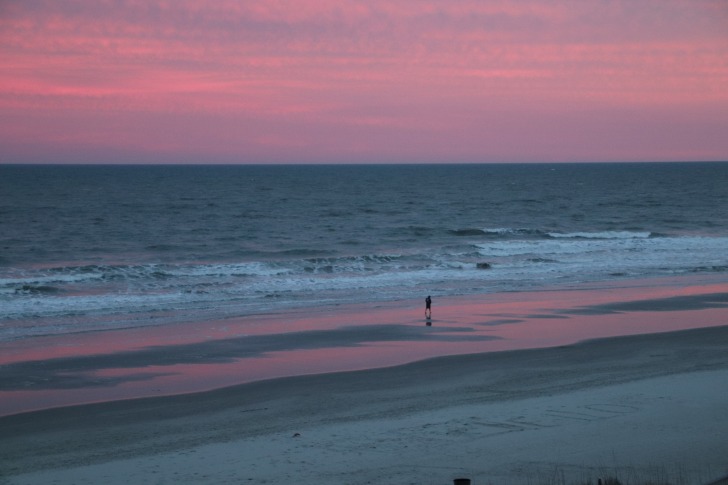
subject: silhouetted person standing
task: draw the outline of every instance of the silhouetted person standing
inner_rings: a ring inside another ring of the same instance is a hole
[[[432,301],[430,296],[428,295],[425,301],[426,305],[425,314],[426,318],[431,318],[431,307]]]

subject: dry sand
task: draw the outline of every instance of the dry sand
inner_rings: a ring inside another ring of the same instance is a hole
[[[624,484],[648,479],[700,485],[728,473],[728,326],[678,332],[603,339],[563,347],[446,357],[391,368],[278,379],[196,394],[115,402],[55,409],[0,418],[0,483],[16,484],[181,483],[362,484],[451,484],[456,477],[471,478],[473,484],[544,484],[596,482],[597,477],[618,476]]]

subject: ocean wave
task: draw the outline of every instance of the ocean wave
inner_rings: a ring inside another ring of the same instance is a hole
[[[419,238],[429,237],[434,234],[440,233],[441,229],[433,227],[423,226],[411,226],[406,226],[396,227],[389,230],[390,235],[397,236],[415,236]]]
[[[643,239],[652,237],[652,233],[647,231],[602,231],[598,232],[571,232],[567,233],[553,232],[548,232],[547,235],[552,238],[561,239],[559,238],[568,239]]]
[[[61,288],[53,286],[47,285],[32,285],[26,284],[21,287],[16,289],[15,292],[17,294],[53,294],[61,292]]]
[[[533,263],[556,263],[559,261],[557,260],[549,258],[537,257],[535,258],[528,258],[526,261]]]
[[[190,285],[205,285],[211,282],[224,285],[230,280],[240,279],[273,278],[289,275],[299,275],[315,273],[374,273],[386,271],[399,271],[409,268],[421,266],[417,256],[407,257],[396,254],[374,254],[366,255],[309,257],[316,254],[330,254],[326,251],[298,251],[281,253],[277,259],[266,256],[264,260],[256,261],[211,263],[205,262],[181,264],[163,263],[132,265],[95,265],[63,266],[34,270],[26,270],[0,276],[0,289],[4,293],[37,293],[48,288],[75,288],[82,292],[85,286],[117,285],[120,292],[129,285],[136,287],[184,287]],[[300,257],[292,258],[293,253]]]
[[[459,236],[478,236],[487,234],[485,230],[481,229],[458,229],[456,230],[452,230],[448,231],[450,235]]]
[[[459,294],[471,292],[510,291],[537,286],[546,282],[578,282],[608,278],[728,271],[724,251],[728,238],[665,237],[661,238],[563,239],[499,239],[481,243],[478,251],[463,250],[463,245],[454,245],[434,251],[424,250],[410,254],[378,253],[358,255],[290,259],[268,262],[207,263],[136,265],[85,265],[61,267],[44,271],[48,277],[103,278],[103,285],[93,281],[86,285],[75,279],[68,287],[63,283],[33,283],[31,274],[26,279],[16,278],[16,286],[0,290],[0,319],[46,319],[50,324],[64,318],[69,322],[67,328],[77,329],[79,320],[94,322],[99,327],[125,325],[122,320],[146,326],[171,314],[192,318],[196,315],[234,316],[259,311],[273,311],[279,308],[323,304],[417,298],[422,294]],[[478,263],[488,263],[489,270],[478,269]],[[126,275],[112,278],[108,275]]]
[[[727,238],[703,237],[690,237],[686,236],[654,238],[642,233],[623,233],[609,232],[610,237],[581,237],[574,233],[569,237],[528,240],[496,240],[472,245],[482,257],[517,258],[521,257],[562,260],[564,256],[583,265],[598,267],[603,259],[615,261],[624,260],[636,266],[646,262],[672,260],[675,264],[688,259],[688,252],[713,256],[721,258],[721,247],[725,247]],[[604,233],[587,233],[592,235]]]
[[[416,267],[422,266],[421,257],[417,257],[394,254],[369,254],[371,255],[349,256],[318,258],[308,258],[301,262],[295,262],[291,263],[292,267],[301,268],[308,273],[373,273],[399,271]]]
[[[181,277],[220,276],[249,275],[267,275],[280,273],[282,270],[276,270],[263,263],[253,263],[251,264],[219,265],[180,265],[158,264],[126,265],[96,265],[64,266],[45,269],[20,271],[0,278],[0,288],[10,288],[20,291],[25,287],[62,286],[75,286],[93,284],[109,284],[138,281],[143,282],[168,280]]]
[[[502,228],[465,228],[453,230],[449,230],[448,233],[455,236],[477,236],[500,237],[508,238],[531,237],[548,237],[548,231],[538,229],[520,228],[512,228],[504,227]]]
[[[728,272],[728,265],[713,265],[709,266],[699,266],[692,269],[692,272],[696,273],[713,272],[719,273],[724,272]]]
[[[520,238],[525,237],[529,238],[548,237],[548,232],[542,229],[524,228],[496,227],[498,228],[487,228],[483,229],[484,233],[489,236],[499,236],[509,238]]]
[[[262,253],[268,256],[305,257],[327,256],[332,254],[332,251],[328,250],[318,249],[300,248],[292,249],[272,252]]]
[[[632,231],[628,230],[610,231],[582,231],[564,232],[546,229],[532,228],[493,227],[495,228],[473,229],[461,229],[449,232],[452,234],[468,236],[483,235],[508,239],[640,239],[659,236],[658,234],[648,231]]]
[[[77,283],[94,279],[98,280],[104,276],[100,273],[90,274],[75,274],[71,273],[65,274],[57,274],[42,272],[21,272],[23,273],[9,275],[0,277],[0,288],[10,289],[13,291],[18,290],[25,286],[49,286],[61,284],[68,284]]]

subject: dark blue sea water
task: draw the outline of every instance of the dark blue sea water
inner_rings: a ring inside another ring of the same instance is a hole
[[[547,288],[553,285],[695,273],[728,273],[728,163],[645,164],[437,165],[337,166],[0,166],[0,340],[100,329],[163,324],[341,303],[423,299],[428,293],[438,298],[454,295]]]

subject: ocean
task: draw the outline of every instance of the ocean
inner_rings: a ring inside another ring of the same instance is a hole
[[[546,289],[555,286],[703,273],[728,273],[728,163],[617,163],[607,164],[360,165],[216,166],[32,166],[0,165],[0,342],[40,336],[174,324],[354,303],[419,302],[431,294],[436,302],[451,296]]]

